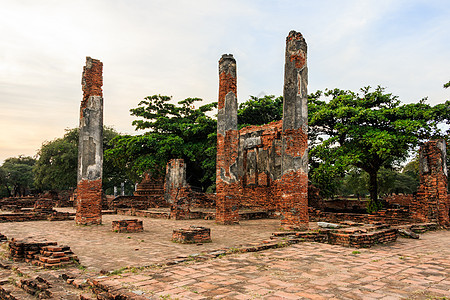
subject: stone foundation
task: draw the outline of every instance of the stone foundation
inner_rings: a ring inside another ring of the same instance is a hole
[[[133,219],[129,220],[126,220],[112,221],[112,231],[121,233],[126,232],[130,233],[141,232],[143,231],[143,221],[141,221],[137,219]]]
[[[273,233],[272,238],[283,238],[287,239],[292,243],[305,241],[326,243],[348,247],[359,248],[368,248],[378,244],[390,243],[396,241],[398,234],[398,228],[392,228],[388,225],[380,225],[356,224],[349,226],[344,224],[349,222],[345,222],[339,226],[344,227],[337,229],[321,229],[313,231],[304,231],[292,233],[293,232],[281,232]]]
[[[212,242],[210,232],[210,228],[194,226],[190,226],[189,228],[183,229],[174,230],[173,232],[172,241],[174,242],[186,244],[201,243],[203,243]]]

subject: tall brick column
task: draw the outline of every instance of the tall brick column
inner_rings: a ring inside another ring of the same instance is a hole
[[[102,220],[101,214],[102,202],[102,182],[103,160],[103,125],[102,70],[103,64],[98,60],[86,57],[86,65],[83,69],[82,82],[83,98],[81,103],[80,112],[78,162],[77,208],[75,220],[76,224],[85,225],[90,225],[101,224]]]
[[[420,163],[420,182],[416,197],[410,207],[413,217],[418,220],[425,222],[436,222],[443,226],[449,226],[449,210],[450,206],[448,197],[447,186],[447,181],[446,148],[446,144],[444,140],[433,140],[424,144],[420,149],[419,155]]]
[[[308,82],[307,59],[307,45],[301,33],[293,31],[291,31],[286,39],[285,67],[285,71],[283,101],[283,118],[281,178],[277,181],[277,191],[280,201],[282,216],[281,224],[284,229],[291,230],[300,230],[308,228],[308,201],[307,194],[308,172],[307,133],[307,123],[308,119],[307,110],[307,86]]]
[[[239,185],[239,179],[237,167],[239,137],[239,133],[237,129],[237,91],[236,62],[232,54],[224,54],[219,61],[219,91],[218,106],[217,129],[217,153],[216,176],[216,190],[217,194],[216,207],[216,223],[226,225],[239,223],[239,199],[238,195]]]

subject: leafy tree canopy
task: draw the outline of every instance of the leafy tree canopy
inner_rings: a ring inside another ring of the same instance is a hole
[[[369,186],[370,198],[369,211],[374,211],[381,208],[381,203],[378,198],[378,185],[377,174],[381,167],[389,168],[405,160],[411,150],[421,142],[441,133],[438,127],[439,122],[445,119],[443,111],[449,107],[436,108],[426,104],[425,100],[410,104],[401,104],[397,97],[385,92],[384,88],[378,87],[373,90],[369,87],[361,88],[361,94],[337,89],[326,91],[323,95],[331,99],[328,101],[319,99],[322,93],[315,93],[315,99],[311,100],[310,126],[316,128],[320,142],[311,151],[311,155],[321,162],[328,163],[337,171],[344,171],[346,166],[355,166],[367,172],[369,176]]]
[[[195,108],[194,103],[202,100],[198,98],[188,98],[175,104],[170,103],[171,97],[159,95],[147,96],[137,107],[130,110],[131,115],[141,118],[132,122],[136,130],[148,130],[144,134],[132,136],[128,135],[118,137],[113,140],[114,147],[106,152],[106,157],[114,161],[116,165],[126,170],[131,179],[138,181],[143,172],[149,171],[155,176],[162,176],[165,171],[165,167],[168,161],[173,158],[183,158],[189,171],[187,180],[191,185],[200,187],[204,190],[215,185],[216,133],[217,121],[205,114],[217,106],[217,102]]]
[[[259,98],[254,96],[250,96],[250,99],[243,103],[239,104],[238,115],[238,123],[240,128],[251,125],[263,125],[275,121],[281,120],[283,112],[283,97],[281,96],[277,97],[276,99],[274,95],[269,95]]]
[[[37,154],[38,159],[34,168],[34,180],[36,187],[42,190],[62,190],[76,187],[77,183],[78,153],[79,131],[78,127],[73,129],[67,129],[65,134],[62,138],[58,138],[52,141],[43,143]],[[106,190],[127,180],[126,179],[124,171],[116,167],[108,160],[104,158],[103,171],[103,189]],[[110,147],[109,142],[115,137],[119,135],[113,128],[105,126],[103,130],[103,147],[105,152]]]
[[[34,188],[33,183],[33,167],[36,161],[36,160],[31,157],[27,156],[20,156],[16,157],[12,157],[5,160],[3,164],[0,168],[0,183],[7,192],[7,196],[23,196],[30,192],[30,190]]]

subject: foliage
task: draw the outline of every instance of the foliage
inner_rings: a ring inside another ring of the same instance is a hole
[[[319,99],[322,93],[316,93],[310,103],[313,113],[310,114],[310,126],[314,127],[321,143],[311,149],[311,155],[322,163],[330,163],[330,168],[345,172],[345,166],[353,166],[361,169],[368,173],[370,198],[368,210],[375,211],[381,208],[381,202],[378,198],[378,181],[377,174],[382,167],[389,168],[405,160],[412,149],[420,142],[440,133],[437,126],[443,114],[422,100],[417,103],[401,105],[397,97],[384,92],[384,88],[378,87],[373,90],[369,87],[361,88],[361,95],[353,92],[336,89],[326,91],[323,95],[330,98],[329,102]]]
[[[78,127],[73,129],[68,129],[62,138],[58,138],[52,141],[44,142],[38,152],[38,159],[34,168],[34,180],[36,187],[42,190],[50,189],[51,190],[62,190],[76,187],[77,183],[78,153],[79,131]],[[116,167],[108,160],[104,158],[103,171],[103,188],[105,191],[112,188],[115,185],[120,185],[120,183],[126,181],[125,173],[120,169]],[[110,148],[109,142],[119,134],[112,128],[105,126],[103,132],[103,145],[104,151]]]
[[[450,87],[450,81],[444,84],[444,88],[446,88]]]
[[[35,178],[34,179],[36,187],[43,190],[47,189],[58,190],[68,189],[77,185],[78,143],[78,129],[67,129],[63,138],[58,138],[52,141],[44,142],[38,152],[38,159],[34,169]]]
[[[344,178],[342,189],[342,193],[345,195],[354,195],[360,200],[362,196],[365,196],[368,192],[368,178],[367,173],[363,172],[361,169],[353,167],[347,173]]]
[[[415,177],[403,172],[399,172],[393,169],[381,168],[377,176],[378,180],[378,194],[386,196],[392,194],[411,194],[417,191],[418,182]]]
[[[283,97],[281,96],[277,97],[276,99],[274,95],[270,95],[259,98],[250,95],[250,99],[243,103],[239,104],[238,115],[238,123],[240,128],[251,125],[263,125],[275,121],[281,120],[283,112]]]
[[[106,158],[114,161],[115,165],[125,170],[130,178],[137,181],[143,173],[148,171],[155,176],[163,176],[167,162],[174,158],[183,158],[187,166],[188,181],[191,185],[199,187],[205,190],[215,184],[216,134],[217,122],[206,114],[218,105],[213,103],[194,108],[194,103],[202,100],[198,98],[188,98],[175,104],[170,103],[172,97],[157,95],[147,97],[139,103],[138,107],[130,110],[131,115],[141,118],[132,122],[136,130],[149,130],[145,133],[140,135],[126,135],[115,138],[112,142],[114,147],[106,151]]]
[[[27,156],[20,156],[16,157],[12,157],[5,160],[3,164],[0,168],[0,183],[7,193],[7,196],[23,196],[30,192],[30,190],[34,188],[33,183],[33,167],[36,161],[36,160],[31,157]]]

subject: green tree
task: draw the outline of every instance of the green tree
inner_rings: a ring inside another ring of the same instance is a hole
[[[30,190],[34,188],[33,181],[33,167],[36,161],[36,160],[31,157],[27,156],[19,156],[17,157],[12,157],[6,159],[1,167],[2,171],[0,176],[3,184],[9,195],[7,196],[23,196],[30,192]]]
[[[63,137],[47,142],[43,143],[37,154],[38,159],[34,168],[34,180],[36,187],[42,190],[62,190],[76,187],[77,183],[78,153],[79,131],[77,127],[73,129],[67,129]],[[124,171],[114,166],[112,162],[104,158],[103,171],[103,190],[111,190],[114,185],[120,185],[121,182],[127,181]],[[119,135],[113,128],[105,126],[103,132],[103,147],[105,151],[111,147],[109,142],[115,137]]]
[[[378,87],[372,91],[370,87],[361,88],[361,95],[350,91],[345,91],[337,89],[326,91],[323,95],[332,99],[328,101],[318,99],[321,93],[316,93],[316,99],[312,102],[314,112],[310,119],[310,125],[316,128],[322,143],[310,151],[324,162],[329,158],[338,158],[342,165],[355,166],[367,172],[369,176],[369,186],[370,200],[368,210],[375,211],[381,208],[382,204],[378,197],[378,172],[382,167],[389,168],[405,160],[411,150],[420,142],[440,133],[437,126],[443,116],[423,100],[417,103],[402,105],[396,96],[384,92],[384,88]]]
[[[450,87],[450,81],[444,84],[444,88],[446,88]]]
[[[368,192],[368,178],[367,174],[360,169],[354,167],[349,170],[345,176],[342,188],[343,194],[356,196],[360,201],[361,196],[365,196]]]
[[[170,103],[172,97],[157,95],[147,97],[139,103],[138,107],[130,110],[131,115],[140,118],[133,121],[136,130],[148,130],[144,134],[132,136],[128,135],[117,137],[112,141],[114,147],[106,151],[106,158],[115,162],[116,166],[123,168],[132,179],[137,181],[144,172],[149,172],[155,176],[163,176],[165,172],[165,166],[170,159],[177,158],[183,158],[187,166],[188,182],[193,186],[200,187],[205,190],[214,188],[215,180],[216,138],[217,122],[206,114],[218,105],[216,103],[208,104],[195,108],[194,103],[202,100],[198,98],[188,98],[175,104]]]
[[[238,115],[238,123],[240,128],[251,125],[263,125],[275,121],[281,120],[283,112],[283,97],[281,96],[277,97],[276,99],[274,95],[269,95],[259,98],[254,96],[250,96],[250,99],[243,103],[239,104]]]

